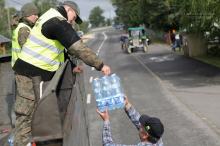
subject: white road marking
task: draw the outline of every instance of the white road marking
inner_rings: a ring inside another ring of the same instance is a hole
[[[207,120],[207,118],[206,117],[202,117],[203,120]]]
[[[91,102],[91,94],[87,94],[87,104],[90,104]]]
[[[96,54],[99,55],[100,51],[101,51],[102,47],[104,44],[104,43],[107,39],[108,38],[106,34],[105,35],[105,31],[104,33],[103,31],[104,39],[98,49]],[[91,94],[87,94],[87,104],[90,104],[91,102]],[[90,84],[92,82],[93,78],[94,77],[90,77]],[[94,67],[93,66],[91,69],[92,71],[96,69]]]
[[[97,57],[98,56],[101,50],[104,43],[107,39],[108,38],[106,34],[105,35],[105,31],[104,33],[103,31],[104,39],[98,49],[96,53]],[[91,71],[94,71],[96,69],[93,67],[92,66]]]
[[[45,82],[41,81],[40,84],[40,98],[42,98],[43,90],[43,83]]]
[[[100,55],[99,54],[101,50],[103,48],[101,47],[105,44],[104,43],[107,39],[108,38],[106,34],[105,35],[105,31],[104,33],[103,31],[104,39],[101,44],[99,48],[98,49],[96,54]]]
[[[89,82],[92,83],[93,79],[93,77],[91,75]]]

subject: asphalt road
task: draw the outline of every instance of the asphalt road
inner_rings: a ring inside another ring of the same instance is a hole
[[[149,53],[145,54],[141,52],[137,52],[130,55],[123,53],[120,48],[120,32],[109,29],[104,30],[96,30],[94,39],[90,40],[88,44],[94,51],[98,53],[105,63],[111,66],[112,72],[118,74],[120,77],[126,93],[132,103],[140,113],[148,114],[152,116],[160,117],[165,126],[165,132],[163,138],[164,144],[168,146],[220,146],[220,97],[220,71],[219,69],[192,59],[170,52],[169,47],[161,44],[151,44]],[[102,146],[101,134],[102,130],[102,121],[98,116],[96,112],[96,106],[94,97],[92,94],[90,81],[97,77],[101,77],[102,74],[87,66],[84,67],[86,74],[85,79],[87,95],[87,105],[90,141],[91,146]],[[0,130],[7,128],[11,129],[9,116],[13,102],[13,73],[10,69],[10,63],[0,64],[0,90]],[[135,144],[139,142],[138,132],[126,116],[123,110],[110,111],[110,118],[113,138],[116,143],[131,144]],[[5,135],[0,134],[0,139]]]
[[[113,72],[120,76],[125,91],[131,102],[140,113],[147,114],[154,116],[160,117],[165,126],[165,132],[163,138],[164,145],[171,146],[220,146],[220,135],[218,130],[220,126],[219,119],[219,101],[220,73],[219,69],[205,65],[200,62],[171,53],[166,45],[151,44],[149,53],[145,54],[141,52],[134,53],[130,55],[123,53],[120,48],[119,38],[121,33],[110,29],[96,32],[95,38],[88,42],[88,45],[103,59],[105,63],[111,66]],[[91,146],[101,146],[102,121],[95,111],[96,109],[95,99],[92,93],[91,86],[92,79],[103,76],[100,72],[95,71],[92,67],[85,66],[86,75],[85,79],[87,94],[87,105],[90,141]],[[138,132],[126,116],[123,110],[110,111],[110,119],[113,139],[116,143],[127,144],[135,144],[139,142]]]

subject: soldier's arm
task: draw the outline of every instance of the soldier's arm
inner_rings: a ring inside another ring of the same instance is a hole
[[[71,24],[67,23],[67,22],[65,19],[56,17],[57,18],[53,18],[44,23],[42,27],[42,34],[46,37],[50,39],[54,39],[59,41],[65,48],[67,48],[69,54],[74,56],[80,59],[85,63],[90,66],[94,67],[98,70],[101,70],[104,65],[103,64],[103,63],[93,51],[80,41],[80,37],[78,36],[76,31],[73,28]]]
[[[93,51],[91,51],[91,49],[79,40],[80,41],[78,41],[71,45],[68,49],[68,53],[75,56],[76,57],[82,60],[83,60],[83,62],[90,66],[92,66],[96,68],[96,69],[100,71],[102,68],[104,64],[103,63]]]
[[[20,29],[18,33],[18,42],[21,47],[23,46],[27,39],[30,33],[30,31],[28,27],[24,27],[20,28]]]

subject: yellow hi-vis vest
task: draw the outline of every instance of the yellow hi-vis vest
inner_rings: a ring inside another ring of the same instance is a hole
[[[65,19],[58,11],[52,8],[51,8],[38,19],[35,25],[32,29],[28,38],[25,44],[23,45],[21,53],[19,54],[19,58],[24,61],[32,65],[47,71],[56,71],[59,67],[64,61],[64,47],[59,41],[46,38],[41,32],[42,26],[46,21],[54,17],[61,17]]]
[[[30,31],[32,29],[27,25],[23,23],[19,23],[15,30],[13,31],[12,42],[12,49],[11,54],[12,52],[11,57],[11,66],[13,67],[15,63],[18,58],[18,56],[21,51],[21,46],[19,45],[18,38],[18,34],[19,30],[23,27],[27,27]]]

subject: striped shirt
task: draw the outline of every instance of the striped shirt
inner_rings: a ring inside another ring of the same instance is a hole
[[[102,137],[103,135],[103,146],[163,146],[163,143],[161,138],[156,144],[153,144],[149,142],[139,142],[138,144],[130,145],[118,144],[114,143],[112,138],[110,126],[110,122],[108,121],[104,121],[103,130]],[[139,121],[140,115],[134,108],[132,105],[127,111],[126,110],[127,115],[132,122],[136,127],[139,131],[141,125]]]

